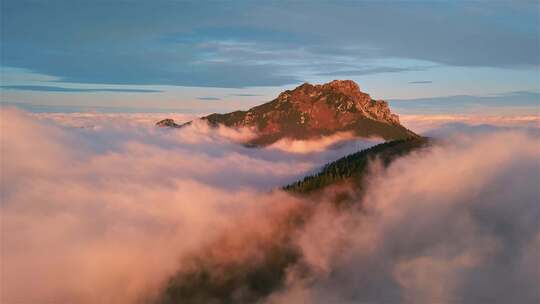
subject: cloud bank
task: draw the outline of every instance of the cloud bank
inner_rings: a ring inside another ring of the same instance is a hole
[[[454,134],[428,149],[403,157],[385,170],[374,162],[366,191],[350,208],[336,208],[325,193],[316,198],[300,198],[273,189],[308,173],[324,163],[372,143],[362,141],[325,146],[329,139],[303,144],[302,149],[250,149],[238,144],[250,132],[208,128],[197,124],[182,131],[153,128],[153,116],[100,114],[54,115],[32,115],[4,108],[1,113],[1,286],[1,302],[108,303],[174,302],[174,293],[191,294],[190,304],[205,296],[217,301],[231,299],[237,303],[247,302],[272,303],[479,303],[538,303],[540,227],[537,186],[540,181],[538,136],[518,129]]]
[[[186,251],[192,250],[211,240],[229,225],[252,213],[263,212],[259,217],[265,217],[268,206],[288,205],[282,194],[270,194],[270,190],[294,180],[330,160],[353,151],[354,147],[347,146],[320,153],[290,153],[276,149],[258,151],[241,146],[234,140],[242,140],[248,133],[225,129],[211,130],[202,124],[180,131],[155,128],[156,115],[86,114],[48,114],[30,115],[16,110],[1,109],[2,233],[2,302],[109,303],[130,303],[150,294],[179,268],[178,258]],[[189,116],[177,115],[177,121],[189,120]]]
[[[334,214],[325,207],[297,234],[304,261],[311,273],[305,276],[305,267],[291,270],[287,287],[271,296],[266,303],[506,303],[510,302],[535,303],[540,299],[540,292],[537,287],[540,280],[540,211],[538,206],[540,173],[538,138],[515,132],[503,132],[482,136],[463,135],[448,140],[428,150],[398,160],[386,170],[374,169],[360,208]]]

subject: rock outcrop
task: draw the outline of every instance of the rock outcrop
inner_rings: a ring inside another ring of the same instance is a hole
[[[157,122],[156,125],[156,126],[161,127],[173,127],[177,128],[182,126],[177,124],[176,124],[173,119],[168,118]]]

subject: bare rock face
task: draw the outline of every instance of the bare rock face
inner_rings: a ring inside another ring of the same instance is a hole
[[[376,120],[395,124],[399,124],[399,118],[396,114],[392,114],[386,101],[380,100],[373,100],[369,94],[360,91],[359,87],[353,80],[336,80],[322,85],[312,85],[307,82],[291,91],[287,91],[282,93],[278,96],[278,100],[283,99],[298,103],[315,104],[320,101],[327,101],[329,107],[337,109],[337,116],[346,112],[354,112],[353,107],[357,112],[366,117]]]
[[[250,143],[257,145],[266,145],[285,137],[297,139],[306,139],[346,131],[352,132],[356,135],[362,137],[381,137],[388,140],[418,136],[400,125],[398,116],[391,112],[386,101],[372,99],[369,94],[362,92],[357,84],[350,80],[335,80],[326,84],[316,85],[305,83],[292,90],[283,91],[276,99],[245,111],[238,111],[225,114],[212,114],[201,119],[213,126],[222,125],[230,127],[247,127],[255,130],[260,135]],[[169,126],[171,122],[167,122],[161,125]]]

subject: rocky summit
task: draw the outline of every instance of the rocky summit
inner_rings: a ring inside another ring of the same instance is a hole
[[[165,119],[164,119],[156,123],[156,126],[161,127],[181,127],[181,125],[176,124],[174,120],[169,118]]]
[[[350,132],[359,137],[378,137],[388,140],[402,139],[417,136],[416,134],[402,126],[399,121],[399,117],[391,112],[386,101],[372,99],[369,94],[362,92],[357,84],[350,80],[335,80],[326,84],[316,85],[305,83],[292,90],[283,91],[276,99],[245,111],[237,111],[225,114],[213,114],[200,118],[206,121],[212,126],[222,125],[234,128],[248,127],[253,129],[259,135],[247,144],[256,145],[268,145],[282,138],[303,139],[310,139],[333,134],[337,132]],[[157,123],[158,126],[181,127],[185,125],[178,125],[168,118]]]

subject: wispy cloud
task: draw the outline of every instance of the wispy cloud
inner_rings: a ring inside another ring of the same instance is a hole
[[[89,106],[72,104],[66,105],[54,105],[31,103],[2,101],[1,107],[13,107],[30,112],[43,113],[82,113],[80,112],[114,113],[174,113],[202,114],[196,110],[192,109],[165,108],[155,107],[157,108],[143,107],[127,107],[105,106]]]
[[[322,76],[356,76],[373,74],[388,73],[393,73],[409,71],[415,71],[420,70],[425,68],[415,67],[408,67],[404,68],[400,67],[390,67],[383,66],[379,67],[373,67],[356,69],[348,70],[342,70],[327,72],[318,73],[315,75]]]
[[[435,97],[408,99],[399,99],[389,100],[393,109],[402,114],[466,114],[488,112],[493,113],[505,110],[509,114],[517,114],[516,111],[522,113],[537,114],[539,110],[540,93],[529,91],[516,91],[492,95],[479,96],[467,95],[459,95]]]
[[[229,94],[229,96],[246,97],[263,96],[259,94],[255,94],[241,93],[232,93],[234,94]]]
[[[328,71],[327,75],[336,75],[334,70],[323,69],[324,65],[351,62],[375,62],[386,59],[413,60],[451,66],[486,67],[537,67],[539,63],[538,16],[535,3],[489,5],[478,3],[456,5],[439,1],[427,3],[401,3],[391,6],[384,3],[315,3],[289,2],[279,6],[240,1],[233,3],[192,3],[163,1],[127,6],[122,3],[108,3],[94,2],[85,6],[85,10],[74,11],[68,2],[61,2],[54,6],[40,6],[14,0],[3,0],[2,26],[3,64],[59,78],[66,82],[120,84],[152,84],[235,88],[253,86],[282,86],[301,82],[307,77]],[[404,71],[400,68],[359,70],[344,68],[341,75],[358,75]],[[95,33],[107,31],[112,27],[116,28],[113,34],[99,36]],[[110,20],[105,24],[99,24],[98,17]],[[301,18],[293,18],[294,12],[302,12]],[[87,45],[100,45],[98,50]],[[314,24],[304,20],[318,20]]]
[[[221,98],[215,97],[197,97],[198,100],[209,101],[214,101],[221,100]]]
[[[162,92],[161,90],[147,89],[140,89],[100,88],[72,88],[53,86],[26,85],[4,85],[0,87],[0,88],[6,90],[31,91],[51,92],[72,93],[79,93],[84,92],[88,93],[97,92],[127,93],[157,93]]]
[[[434,82],[429,80],[424,80],[422,81],[410,81],[409,84],[430,84]]]

